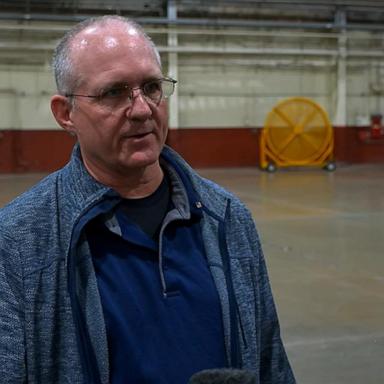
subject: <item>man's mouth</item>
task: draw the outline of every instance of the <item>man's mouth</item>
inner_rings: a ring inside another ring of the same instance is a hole
[[[134,137],[141,138],[146,136],[150,134],[152,132],[146,132],[148,133],[139,134],[134,136]]]
[[[127,137],[133,139],[140,139],[145,137],[151,134],[152,132],[153,131],[148,131],[148,132],[133,134],[126,136]]]

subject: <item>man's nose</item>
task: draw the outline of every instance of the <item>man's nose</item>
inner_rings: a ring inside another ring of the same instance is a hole
[[[150,103],[144,95],[142,89],[135,89],[132,93],[131,107],[127,111],[127,116],[132,119],[144,120],[149,118],[152,114],[152,110],[149,104]]]

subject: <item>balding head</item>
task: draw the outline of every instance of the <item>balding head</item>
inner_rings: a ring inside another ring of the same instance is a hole
[[[125,31],[128,39],[136,40],[140,38],[144,40],[152,51],[161,69],[161,62],[159,53],[153,42],[140,25],[133,21],[119,16],[103,16],[101,17],[87,19],[76,25],[65,34],[55,49],[53,59],[52,65],[54,72],[58,93],[64,95],[72,93],[82,83],[82,72],[77,70],[76,60],[81,58],[81,52],[91,49],[97,49],[98,46],[112,48],[116,41],[106,34],[99,33],[112,27],[119,28]]]

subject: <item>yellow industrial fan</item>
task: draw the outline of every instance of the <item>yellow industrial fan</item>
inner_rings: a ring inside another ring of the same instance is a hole
[[[275,171],[276,167],[299,166],[320,166],[329,171],[335,170],[335,164],[333,160],[333,148],[334,144],[333,133],[333,129],[326,112],[321,106],[310,99],[301,97],[293,97],[279,102],[270,112],[267,116],[264,127],[262,131],[260,145],[260,162],[261,168],[271,172]]]

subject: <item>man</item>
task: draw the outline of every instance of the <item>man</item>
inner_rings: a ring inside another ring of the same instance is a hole
[[[0,211],[0,364],[2,383],[129,383],[184,384],[196,372],[207,369],[231,367],[252,370],[262,383],[293,383],[294,379],[279,334],[279,327],[260,244],[249,212],[238,199],[215,184],[201,178],[173,151],[165,145],[167,130],[167,110],[165,98],[172,94],[176,81],[162,75],[159,53],[151,41],[137,24],[117,16],[109,16],[84,21],[66,34],[56,49],[53,64],[59,93],[51,98],[51,109],[58,123],[78,140],[68,164]]]

